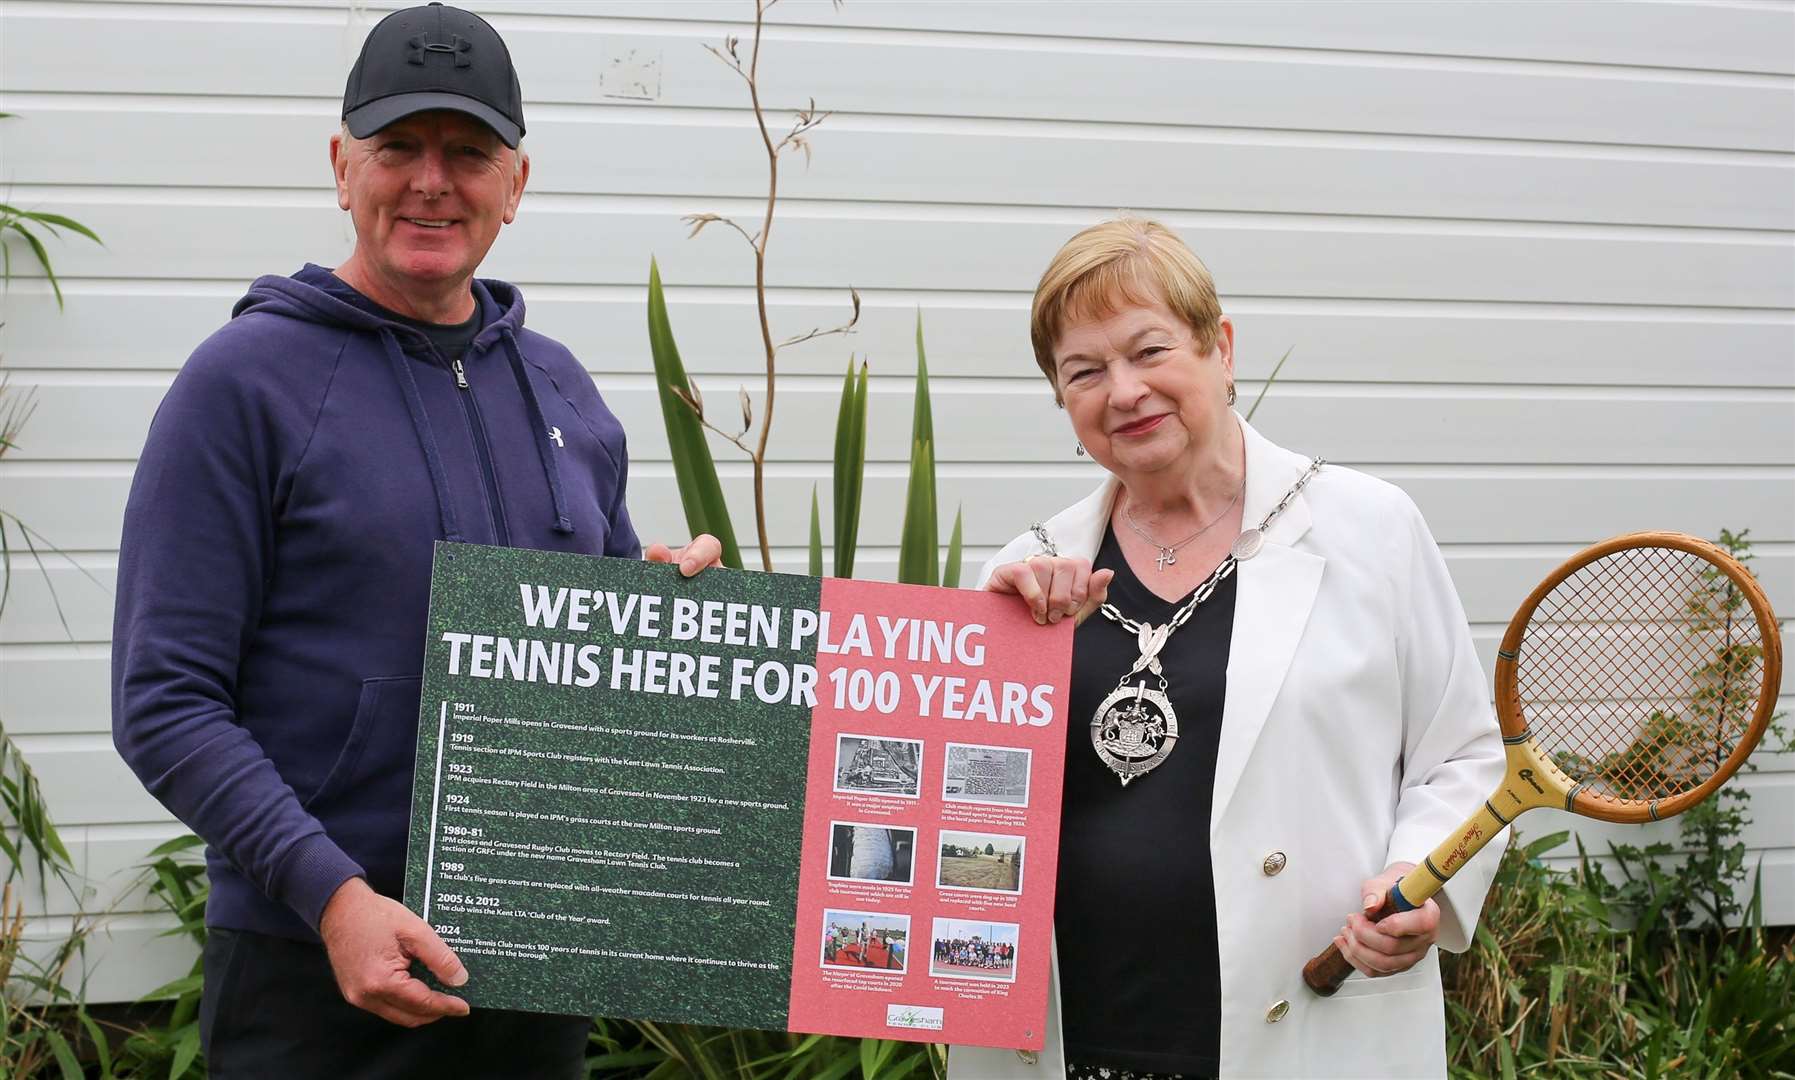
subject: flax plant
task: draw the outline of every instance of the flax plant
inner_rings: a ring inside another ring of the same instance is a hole
[[[768,444],[776,399],[778,356],[786,348],[830,336],[852,334],[860,316],[861,298],[850,286],[851,313],[843,324],[778,339],[772,330],[767,301],[767,255],[778,201],[781,158],[801,152],[808,163],[814,151],[810,135],[829,116],[811,101],[776,138],[761,97],[759,65],[765,16],[778,0],[756,0],[752,37],[746,46],[734,35],[708,50],[742,79],[766,158],[767,183],[763,217],[753,232],[728,216],[712,213],[687,215],[691,238],[713,224],[732,231],[749,246],[753,261],[759,347],[764,358],[765,382],[759,408],[745,386],[738,390],[739,429],[732,418],[727,427],[707,413],[704,397],[686,372],[671,330],[658,262],[650,261],[648,323],[658,388],[684,514],[693,533],[710,532],[723,542],[725,565],[741,568],[743,561],[705,435],[708,431],[739,449],[751,462],[756,532],[763,570],[773,570],[765,482]],[[920,311],[917,329],[916,402],[905,518],[900,540],[900,580],[912,583],[958,585],[962,525],[957,518],[943,566],[936,513],[935,450]],[[850,360],[840,402],[833,463],[833,575],[853,576],[864,476],[867,402],[867,365]],[[808,570],[819,577],[824,571],[820,493],[813,488]]]
[[[852,314],[846,322],[833,328],[818,328],[776,342],[767,309],[766,286],[767,251],[772,236],[778,193],[781,156],[802,151],[808,163],[813,150],[808,135],[830,115],[817,109],[813,98],[807,107],[796,111],[791,127],[775,141],[761,99],[759,72],[764,17],[778,0],[756,0],[753,33],[745,60],[739,38],[730,35],[720,47],[706,45],[707,49],[743,80],[768,164],[764,213],[758,229],[751,233],[732,218],[714,213],[697,213],[683,219],[692,227],[688,237],[695,237],[708,225],[719,224],[736,232],[751,250],[754,265],[756,310],[765,367],[765,381],[757,433],[753,402],[745,386],[738,393],[742,425],[739,431],[726,431],[707,420],[702,399],[680,369],[676,378],[662,377],[664,390],[681,400],[699,424],[728,441],[747,455],[752,465],[756,527],[763,570],[772,571],[773,563],[768,535],[765,481],[767,450],[776,401],[778,354],[782,349],[826,336],[851,333],[860,314],[860,296],[850,288]],[[712,524],[727,519],[718,500],[705,520]],[[651,283],[651,308],[659,286]],[[739,554],[733,563],[725,555],[726,564],[740,566]],[[651,267],[651,279],[658,279],[658,267]],[[657,349],[657,372],[664,366]]]

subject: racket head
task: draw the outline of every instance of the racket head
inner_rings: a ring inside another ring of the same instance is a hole
[[[1650,532],[1615,537],[1576,554],[1538,586],[1517,611],[1502,640],[1495,667],[1495,705],[1504,741],[1538,771],[1553,804],[1594,819],[1632,823],[1669,817],[1703,800],[1743,765],[1768,726],[1780,686],[1782,645],[1775,616],[1762,588],[1741,563],[1714,543],[1680,533]]]

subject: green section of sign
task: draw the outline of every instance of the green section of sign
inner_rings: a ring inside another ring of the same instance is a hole
[[[683,1020],[783,1030],[787,1011],[805,788],[811,710],[790,691],[771,704],[733,679],[738,659],[766,669],[762,690],[815,661],[810,649],[791,650],[793,611],[818,608],[817,579],[716,570],[685,580],[670,566],[523,550],[439,543],[433,577],[406,884],[406,903],[436,926],[471,972],[461,994],[477,1006]],[[738,643],[672,640],[676,599],[760,606],[765,620],[777,608],[778,641],[747,642],[753,623],[714,606],[709,631]],[[554,628],[527,622],[522,586],[560,610]],[[568,625],[569,610],[582,599],[561,589],[597,592],[584,629]],[[646,636],[641,621],[643,598],[659,597],[658,636]],[[646,651],[690,657],[689,687],[676,677],[688,661],[648,656]],[[629,617],[614,627],[610,593]],[[716,696],[700,697],[708,664]],[[618,653],[639,665],[635,684]]]

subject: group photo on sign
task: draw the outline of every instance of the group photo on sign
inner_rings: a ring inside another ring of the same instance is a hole
[[[1788,1077],[1795,1074],[1795,762],[1779,613],[1795,608],[1795,9],[1776,4],[1332,0],[907,3],[884,0],[642,0],[233,4],[54,1],[0,7],[4,289],[0,319],[0,1077],[1041,1080]]]

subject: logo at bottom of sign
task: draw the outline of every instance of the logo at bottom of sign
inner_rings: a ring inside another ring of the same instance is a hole
[[[887,1027],[929,1030],[941,1030],[943,1025],[943,1009],[938,1007],[929,1007],[894,1004],[887,1004]]]

